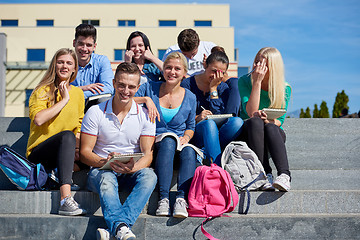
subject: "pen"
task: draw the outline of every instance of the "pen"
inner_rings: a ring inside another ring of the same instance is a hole
[[[206,110],[203,106],[199,106],[204,110]]]
[[[253,72],[255,72],[253,71],[257,68],[253,68],[247,75],[249,75]]]

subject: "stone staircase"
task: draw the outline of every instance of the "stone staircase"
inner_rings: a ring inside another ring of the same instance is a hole
[[[237,208],[227,217],[216,218],[206,223],[205,228],[217,238],[224,239],[360,239],[360,119],[286,119],[284,127],[287,137],[287,147],[290,166],[292,173],[292,188],[290,192],[251,192],[251,203],[248,215],[239,214],[247,200],[244,195],[240,193],[240,202]],[[56,215],[60,197],[58,191],[38,192],[17,191],[0,171],[0,199],[0,239],[96,239],[95,232],[97,227],[107,227],[101,213],[98,195],[84,190],[73,192],[74,198],[90,213],[86,216],[76,217],[67,217]],[[154,192],[145,208],[132,229],[138,239],[206,239],[199,227],[203,219],[199,218],[178,219],[154,216],[158,194]],[[0,145],[7,144],[11,146],[20,153],[24,153],[28,135],[29,120],[25,118],[0,118]],[[84,188],[86,175],[84,172],[74,174],[74,181]],[[121,192],[120,195],[123,200],[127,194]],[[273,173],[277,174],[274,166]]]

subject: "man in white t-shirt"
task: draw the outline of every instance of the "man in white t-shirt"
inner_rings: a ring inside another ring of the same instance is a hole
[[[204,58],[208,57],[211,53],[211,49],[217,45],[212,42],[200,41],[199,37],[195,30],[191,29],[186,29],[181,31],[177,39],[178,44],[169,47],[166,51],[162,60],[164,62],[166,58],[170,53],[174,51],[178,51],[182,53],[187,58],[188,62],[188,76],[196,75],[204,71],[203,62],[204,62]]]
[[[140,78],[141,74],[136,64],[123,62],[117,67],[113,81],[115,95],[109,100],[93,106],[87,111],[82,122],[80,142],[80,154],[82,162],[92,167],[88,175],[88,189],[99,194],[103,214],[109,230],[99,228],[97,231],[98,239],[110,239],[110,234],[121,240],[126,239],[136,239],[135,235],[130,230],[146,204],[155,187],[157,180],[156,173],[149,167],[152,161],[153,149],[156,126],[150,120],[146,109],[136,104],[133,98],[140,85]],[[136,162],[132,159],[126,163],[115,161],[110,163],[112,171],[99,169],[115,154],[137,153],[141,152],[145,155]],[[119,189],[129,189],[130,194],[122,205],[118,193]]]

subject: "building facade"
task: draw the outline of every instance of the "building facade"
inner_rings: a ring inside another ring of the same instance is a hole
[[[27,100],[32,90],[41,79],[52,57],[57,50],[64,47],[72,48],[72,42],[74,38],[75,27],[81,23],[89,23],[96,26],[98,35],[96,53],[106,55],[112,63],[114,70],[117,64],[123,60],[127,39],[132,31],[142,31],[149,37],[153,53],[161,59],[166,49],[170,46],[176,44],[178,34],[185,28],[192,28],[197,31],[202,41],[211,41],[224,48],[231,62],[229,75],[237,77],[237,68],[236,55],[234,49],[234,29],[230,25],[230,12],[228,4],[0,4],[0,16],[1,20],[0,31],[6,34],[6,93],[5,116],[27,116],[26,109]]]

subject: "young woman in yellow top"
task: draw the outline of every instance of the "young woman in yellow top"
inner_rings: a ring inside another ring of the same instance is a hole
[[[76,78],[78,67],[77,56],[73,50],[63,48],[57,51],[52,59],[49,67],[44,76],[32,93],[29,100],[29,116],[31,120],[30,129],[30,134],[27,147],[27,156],[30,161],[36,163],[42,163],[47,170],[58,168],[61,200],[60,205],[59,214],[64,215],[81,215],[86,213],[71,196],[71,186],[72,174],[74,166],[74,160],[78,160],[78,138],[84,113],[84,97],[82,89],[69,85]]]

